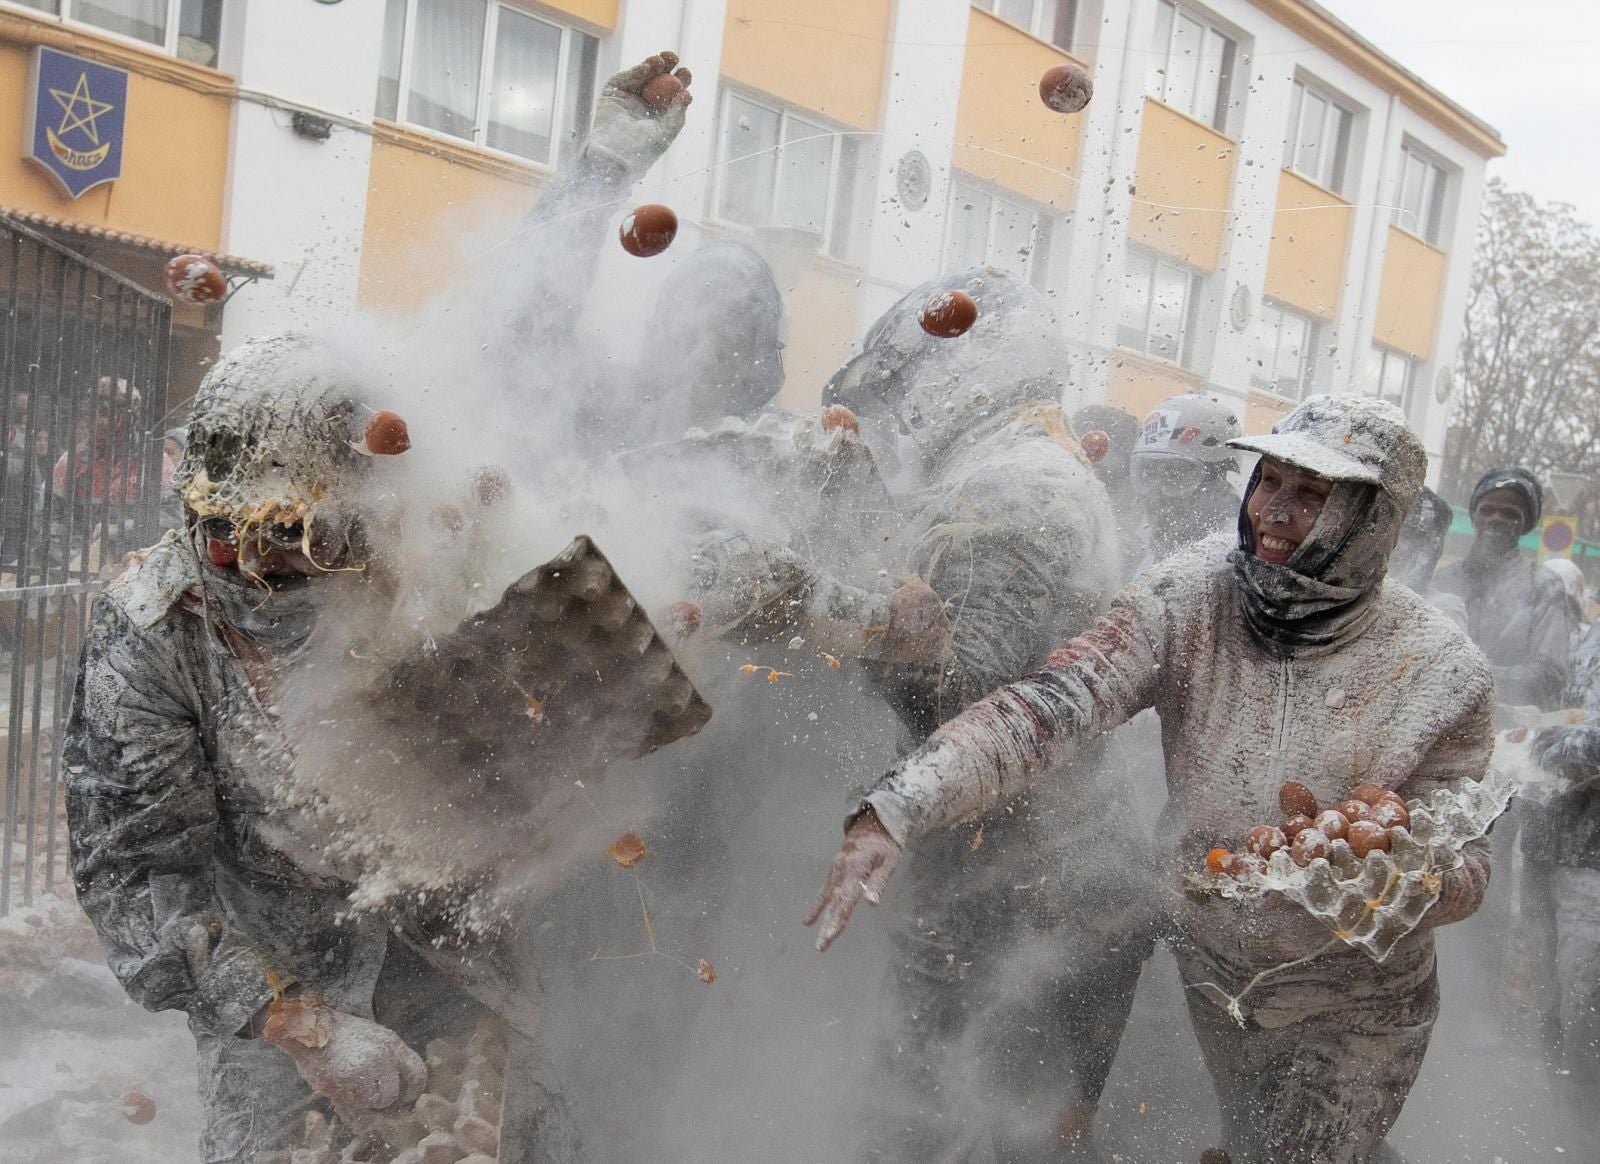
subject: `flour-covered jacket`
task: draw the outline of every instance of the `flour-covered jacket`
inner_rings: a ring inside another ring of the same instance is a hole
[[[1282,656],[1264,650],[1247,629],[1234,568],[1227,559],[1235,537],[1221,534],[1162,563],[1126,588],[1088,632],[1057,649],[1044,670],[997,690],[942,727],[925,746],[877,784],[865,799],[900,844],[1004,801],[1047,772],[1070,780],[1073,768],[1062,764],[1092,738],[1151,706],[1160,714],[1169,798],[1160,835],[1171,883],[1201,866],[1208,847],[1239,847],[1249,826],[1279,821],[1278,790],[1287,779],[1306,783],[1323,804],[1343,800],[1358,783],[1374,782],[1411,797],[1484,776],[1491,748],[1492,680],[1483,656],[1448,619],[1404,587],[1384,584],[1370,622],[1358,636],[1333,648],[1301,648]],[[1328,936],[1304,911],[1270,895],[1256,905],[1198,904],[1173,895],[1176,919],[1199,961],[1184,968],[1204,967],[1229,980],[1313,952]],[[1471,846],[1464,867],[1447,876],[1444,897],[1430,910],[1424,926],[1457,920],[1475,910],[1488,880],[1486,846]],[[1423,930],[1406,939],[1383,968],[1351,950],[1317,960],[1349,964],[1341,976],[1352,984],[1396,973],[1431,972],[1432,938]]]
[[[111,968],[134,999],[150,1010],[183,1009],[198,1036],[228,1036],[238,1031],[280,984],[295,982],[320,992],[338,1009],[371,1018],[373,995],[392,927],[423,955],[519,1028],[531,1033],[536,991],[523,991],[507,950],[464,951],[432,946],[425,918],[349,916],[348,884],[316,864],[318,832],[313,818],[275,803],[274,789],[291,754],[237,659],[196,608],[201,568],[186,540],[171,534],[108,588],[95,605],[64,744],[73,877],[80,903],[95,924]]]

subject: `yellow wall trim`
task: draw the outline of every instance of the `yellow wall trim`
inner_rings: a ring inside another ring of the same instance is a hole
[[[771,96],[798,109],[813,111],[856,130],[878,129],[893,13],[892,0],[808,0],[803,5],[790,0],[727,0],[721,72],[729,80]]]
[[[973,7],[970,13],[955,134],[954,164],[961,171],[1019,193],[1037,203],[1067,209],[1076,203],[1077,182],[1068,176],[1077,172],[1084,115],[1065,115],[1049,110],[1038,97],[1038,78],[1048,67],[1067,62],[1081,64],[1067,53],[982,10]]]
[[[1251,388],[1248,394],[1242,427],[1245,435],[1254,436],[1268,433],[1273,425],[1296,407],[1294,400]]]
[[[1144,103],[1136,168],[1135,197],[1129,212],[1129,240],[1210,272],[1218,269],[1229,215],[1236,150],[1236,143],[1206,125],[1147,96]]]
[[[1388,92],[1397,94],[1407,106],[1485,159],[1504,156],[1507,148],[1496,130],[1410,72],[1320,7],[1301,0],[1250,0],[1253,5]]]
[[[618,0],[541,0],[543,6],[569,17],[578,22],[590,26],[590,30],[603,35],[617,28]]]
[[[178,59],[153,46],[147,47],[101,34],[74,24],[66,24],[51,17],[8,11],[0,12],[0,43],[30,47],[40,44],[151,78],[178,84],[204,94],[233,96],[237,85],[230,76],[214,69]]]
[[[522,159],[485,150],[470,143],[408,125],[381,120],[374,120],[374,141],[415,151],[494,176],[536,185],[546,184],[555,173],[550,167]]]
[[[1335,318],[1345,275],[1352,211],[1345,199],[1287,169],[1281,173],[1264,287],[1265,293],[1274,299],[1329,322]]]
[[[1388,229],[1373,338],[1377,343],[1422,360],[1432,358],[1448,258],[1446,254],[1410,233],[1392,225]]]
[[[1109,357],[1106,403],[1125,409],[1141,421],[1161,402],[1171,397],[1203,388],[1206,382],[1204,376],[1159,359],[1128,351],[1119,351]]]

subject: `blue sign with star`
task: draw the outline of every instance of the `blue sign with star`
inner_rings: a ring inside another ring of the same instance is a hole
[[[40,45],[35,50],[28,96],[23,155],[41,165],[58,181],[72,199],[92,188],[120,177],[128,84],[128,72]]]

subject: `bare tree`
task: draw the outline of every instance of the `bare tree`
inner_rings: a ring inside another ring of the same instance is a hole
[[[1446,496],[1462,500],[1480,473],[1495,465],[1522,464],[1544,477],[1552,470],[1600,474],[1600,239],[1566,202],[1542,203],[1493,179],[1489,184],[1479,227],[1463,337],[1459,351],[1460,392],[1441,476]]]

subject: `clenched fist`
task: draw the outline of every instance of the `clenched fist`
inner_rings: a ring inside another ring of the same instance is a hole
[[[306,1083],[339,1107],[375,1111],[414,1101],[424,1091],[428,1071],[420,1056],[393,1031],[373,1021],[334,1010],[314,994],[275,1001],[268,1010],[260,1037],[289,1054]]]

